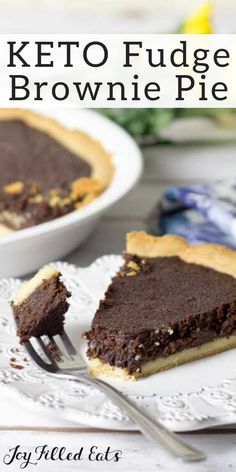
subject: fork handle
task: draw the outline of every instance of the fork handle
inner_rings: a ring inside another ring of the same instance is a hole
[[[90,385],[95,386],[101,391],[127,414],[131,420],[133,420],[144,435],[156,443],[161,444],[173,454],[185,461],[198,461],[206,459],[205,453],[193,447],[185,442],[174,433],[169,430],[162,424],[158,420],[154,420],[141,410],[132,402],[129,400],[120,392],[112,386],[99,378],[92,378],[86,375],[68,374],[66,375],[73,380],[83,381]]]

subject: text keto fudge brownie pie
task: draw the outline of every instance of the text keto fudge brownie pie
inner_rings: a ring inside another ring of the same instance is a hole
[[[0,235],[42,223],[59,217],[88,204],[104,191],[111,181],[113,173],[113,168],[111,156],[100,144],[83,132],[66,128],[50,118],[22,109],[0,109],[0,149],[1,161],[0,184]]]
[[[142,232],[133,232],[128,234],[126,252],[124,256],[124,264],[112,281],[94,317],[90,331],[86,333],[88,344],[88,356],[90,360],[90,370],[93,375],[113,375],[125,378],[134,378],[150,374],[236,347],[236,252],[223,246],[207,244],[191,246],[180,237],[172,236],[154,237]]]

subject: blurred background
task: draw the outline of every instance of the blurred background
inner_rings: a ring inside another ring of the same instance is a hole
[[[204,2],[200,0],[147,0],[32,0],[0,0],[0,33],[9,32],[19,33],[24,32],[32,33],[36,32],[55,33],[120,33],[124,32],[135,33],[166,33],[177,29],[180,23]],[[227,33],[236,32],[235,19],[236,5],[235,0],[216,0],[212,2],[214,9],[212,20],[214,25],[214,31],[218,33]]]

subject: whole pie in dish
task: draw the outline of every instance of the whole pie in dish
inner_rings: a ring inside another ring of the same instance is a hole
[[[126,379],[144,376],[224,351],[236,347],[236,252],[223,246],[208,244],[192,246],[180,237],[169,235],[161,237],[154,237],[143,232],[130,232],[127,237],[127,245],[123,265],[112,281],[94,317],[90,331],[85,334],[88,341],[88,356],[90,360],[90,370],[93,375],[119,376]]]
[[[0,109],[0,157],[1,161],[0,184],[0,235],[39,224],[64,215],[91,202],[104,191],[111,181],[113,173],[113,167],[111,155],[99,143],[83,132],[66,128],[57,122],[45,116],[21,109]]]

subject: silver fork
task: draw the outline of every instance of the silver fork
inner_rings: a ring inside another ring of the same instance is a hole
[[[53,336],[48,336],[47,339],[56,347],[56,355],[53,355],[45,341],[46,337],[41,337],[35,338],[44,356],[41,356],[30,341],[24,344],[26,350],[31,359],[42,369],[49,374],[62,379],[69,379],[91,385],[96,387],[101,391],[132,419],[144,435],[156,443],[159,443],[176,456],[185,461],[198,461],[206,459],[206,455],[185,442],[174,433],[169,430],[158,421],[151,418],[128,399],[119,391],[109,384],[100,379],[89,376],[86,365],[82,357],[76,350],[65,331],[60,336],[60,347]],[[43,360],[46,355],[47,361]]]

